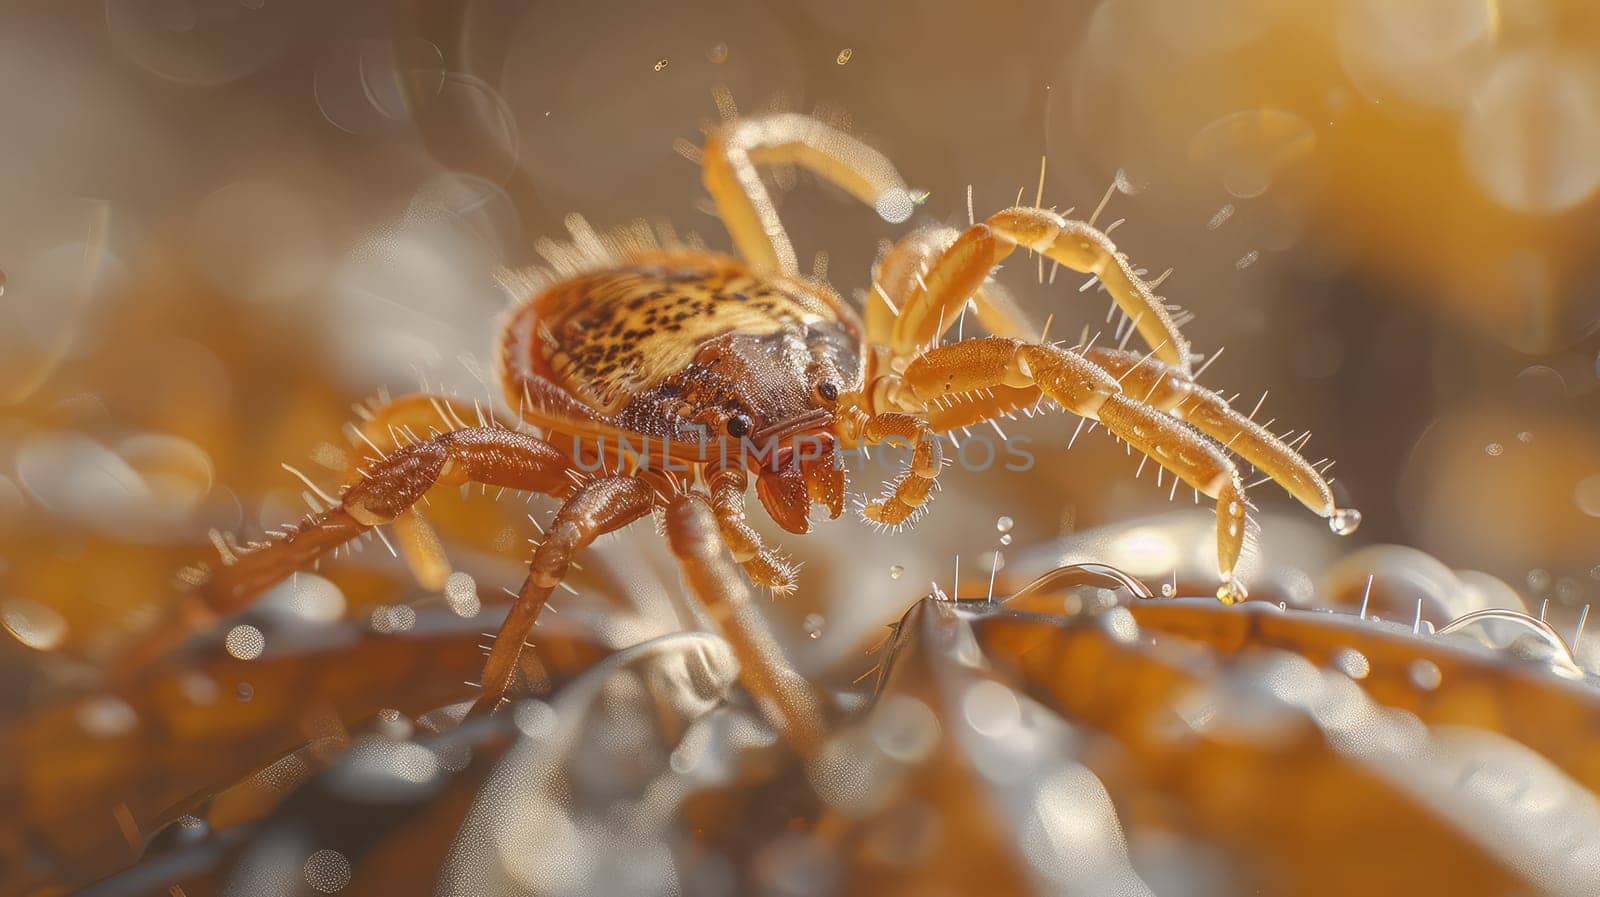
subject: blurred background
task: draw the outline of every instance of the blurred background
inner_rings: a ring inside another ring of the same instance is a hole
[[[279,466],[288,461],[331,489],[345,468],[351,403],[426,387],[489,401],[493,338],[507,299],[495,271],[537,262],[536,239],[563,236],[569,212],[605,228],[644,218],[728,247],[691,162],[723,85],[741,113],[790,108],[836,119],[886,153],[927,197],[914,221],[965,224],[968,188],[979,216],[1035,196],[1044,156],[1043,201],[1086,217],[1116,183],[1100,224],[1152,275],[1173,267],[1162,293],[1196,315],[1188,331],[1212,385],[1283,430],[1312,431],[1309,458],[1335,457],[1338,499],[1365,512],[1362,530],[1342,543],[1266,485],[1252,491],[1267,524],[1321,530],[1305,542],[1329,557],[1368,543],[1399,543],[1494,577],[1570,622],[1600,589],[1600,16],[1587,0],[1502,3],[1491,0],[1102,0],[1098,2],[622,2],[197,0],[10,2],[0,12],[0,527],[0,715],[17,720],[63,683],[93,681],[93,670],[174,599],[176,570],[211,554],[210,529],[251,538],[303,512],[302,483]],[[778,614],[890,620],[960,553],[983,580],[1003,537],[1022,550],[1091,527],[1168,511],[1167,496],[1101,433],[1064,450],[1075,421],[1049,418],[1006,427],[1033,440],[1039,466],[1029,473],[952,471],[930,517],[908,534],[876,537],[851,519],[782,542],[807,564],[800,591]],[[901,233],[836,191],[780,170],[781,210],[799,249],[845,296],[861,296],[880,243]],[[524,505],[448,499],[435,510],[453,554],[491,601],[518,581],[532,529]],[[374,550],[323,569],[319,598],[285,597],[305,617],[404,629],[429,596],[396,598],[399,563]],[[1058,337],[1110,331],[1106,297],[1064,277],[1047,286],[1020,255],[1000,277]],[[659,560],[656,540],[643,528],[623,544]]]

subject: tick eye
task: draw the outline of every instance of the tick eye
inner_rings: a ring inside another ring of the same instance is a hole
[[[825,400],[830,402],[836,400],[838,396],[838,387],[832,380],[822,380],[817,387],[817,393]]]
[[[742,414],[736,414],[729,419],[726,425],[727,432],[732,436],[737,438],[747,435],[750,431],[752,426],[752,422],[749,416]]]

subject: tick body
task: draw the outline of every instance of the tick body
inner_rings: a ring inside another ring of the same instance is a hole
[[[794,253],[757,168],[783,162],[810,169],[898,222],[909,216],[912,196],[888,160],[853,138],[805,116],[777,115],[731,122],[708,136],[703,179],[738,250],[738,257],[657,244],[637,231],[601,235],[574,221],[572,242],[542,245],[552,269],[517,281],[499,347],[498,373],[517,426],[467,426],[436,397],[403,397],[367,421],[372,433],[409,423],[433,434],[387,452],[369,438],[373,453],[351,478],[334,507],[312,515],[277,538],[199,575],[185,613],[199,623],[239,610],[264,589],[372,527],[389,527],[423,583],[437,588],[448,569],[414,506],[432,486],[473,482],[552,495],[561,501],[486,662],[476,713],[492,712],[510,690],[531,628],[577,552],[597,538],[659,510],[691,591],[711,607],[740,656],[744,683],[791,743],[806,750],[821,738],[820,704],[757,628],[745,625],[747,580],[781,592],[796,587],[796,571],[746,521],[746,499],[752,487],[764,511],[789,533],[807,533],[814,513],[840,516],[847,490],[839,452],[894,441],[910,447],[909,461],[880,497],[860,505],[864,520],[884,528],[910,524],[924,510],[943,466],[943,435],[1020,410],[1051,406],[1099,424],[1175,478],[1216,501],[1220,598],[1231,603],[1245,594],[1233,571],[1245,540],[1249,507],[1234,455],[1248,461],[1340,530],[1353,529],[1356,511],[1336,508],[1326,481],[1296,451],[1191,378],[1192,355],[1165,302],[1100,230],[1041,208],[1009,208],[967,228],[921,227],[894,244],[874,267],[864,316],[823,283],[798,276]],[[1019,247],[1099,279],[1150,349],[1148,353],[1043,342],[989,279],[996,267]],[[945,337],[971,306],[988,335],[947,342]]]

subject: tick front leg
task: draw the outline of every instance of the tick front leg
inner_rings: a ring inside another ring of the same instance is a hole
[[[1114,377],[1079,354],[1053,347],[1003,338],[979,338],[934,349],[914,360],[905,371],[899,401],[936,402],[949,396],[981,396],[997,386],[1018,389],[1033,387],[1077,416],[1101,421],[1108,430],[1200,492],[1217,501],[1218,566],[1222,584],[1217,597],[1230,604],[1246,594],[1233,575],[1245,540],[1247,508],[1238,470],[1219,447],[1188,426],[1126,395]]]
[[[1360,513],[1353,508],[1336,508],[1331,488],[1318,471],[1298,451],[1247,416],[1232,408],[1222,396],[1193,382],[1175,368],[1134,352],[1095,348],[1084,355],[1121,379],[1125,393],[1191,424],[1227,448],[1239,454],[1313,512],[1327,519],[1336,531],[1347,535],[1360,521]]]
[[[153,630],[112,666],[112,676],[126,675],[144,667],[178,645],[191,634],[249,606],[256,597],[297,570],[308,568],[332,551],[375,526],[406,519],[413,506],[433,485],[472,482],[556,495],[571,489],[568,460],[556,447],[527,434],[495,427],[455,430],[391,452],[364,469],[334,508],[307,516],[271,542],[240,552],[221,545],[220,565],[214,569],[197,569],[191,592],[182,598],[169,621]]]
[[[741,666],[740,681],[772,724],[801,757],[811,756],[821,744],[825,733],[821,703],[806,679],[792,668],[767,626],[746,585],[726,550],[716,514],[703,497],[689,492],[676,498],[666,511],[666,530],[671,550],[679,560],[689,592],[705,606],[738,657]]]
[[[564,577],[575,554],[599,536],[619,529],[648,514],[659,501],[655,488],[643,479],[626,475],[601,478],[580,486],[562,506],[546,529],[546,537],[534,552],[528,576],[498,632],[483,671],[482,693],[470,711],[471,715],[485,715],[496,709],[508,690],[523,647],[549,597]]]
[[[999,212],[953,238],[938,238],[945,248],[930,260],[928,237],[886,257],[879,276],[891,282],[880,285],[899,306],[889,343],[892,353],[905,358],[936,342],[956,323],[965,304],[973,298],[984,299],[981,289],[993,270],[1017,248],[1030,249],[1070,269],[1098,277],[1158,358],[1188,373],[1190,361],[1188,343],[1162,300],[1102,231],[1043,209],[1019,207]],[[979,314],[991,330],[1015,337],[1019,318],[1013,308],[991,307]],[[896,274],[914,264],[920,270]]]

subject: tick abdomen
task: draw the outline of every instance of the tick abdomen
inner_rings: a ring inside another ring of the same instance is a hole
[[[733,259],[702,253],[680,253],[664,258],[583,274],[552,286],[517,310],[507,325],[513,347],[527,354],[517,359],[605,415],[616,413],[635,393],[650,388],[686,367],[704,343],[733,332],[759,337],[789,330],[800,332],[815,324],[837,319],[836,307],[823,297],[799,285],[757,275]]]

